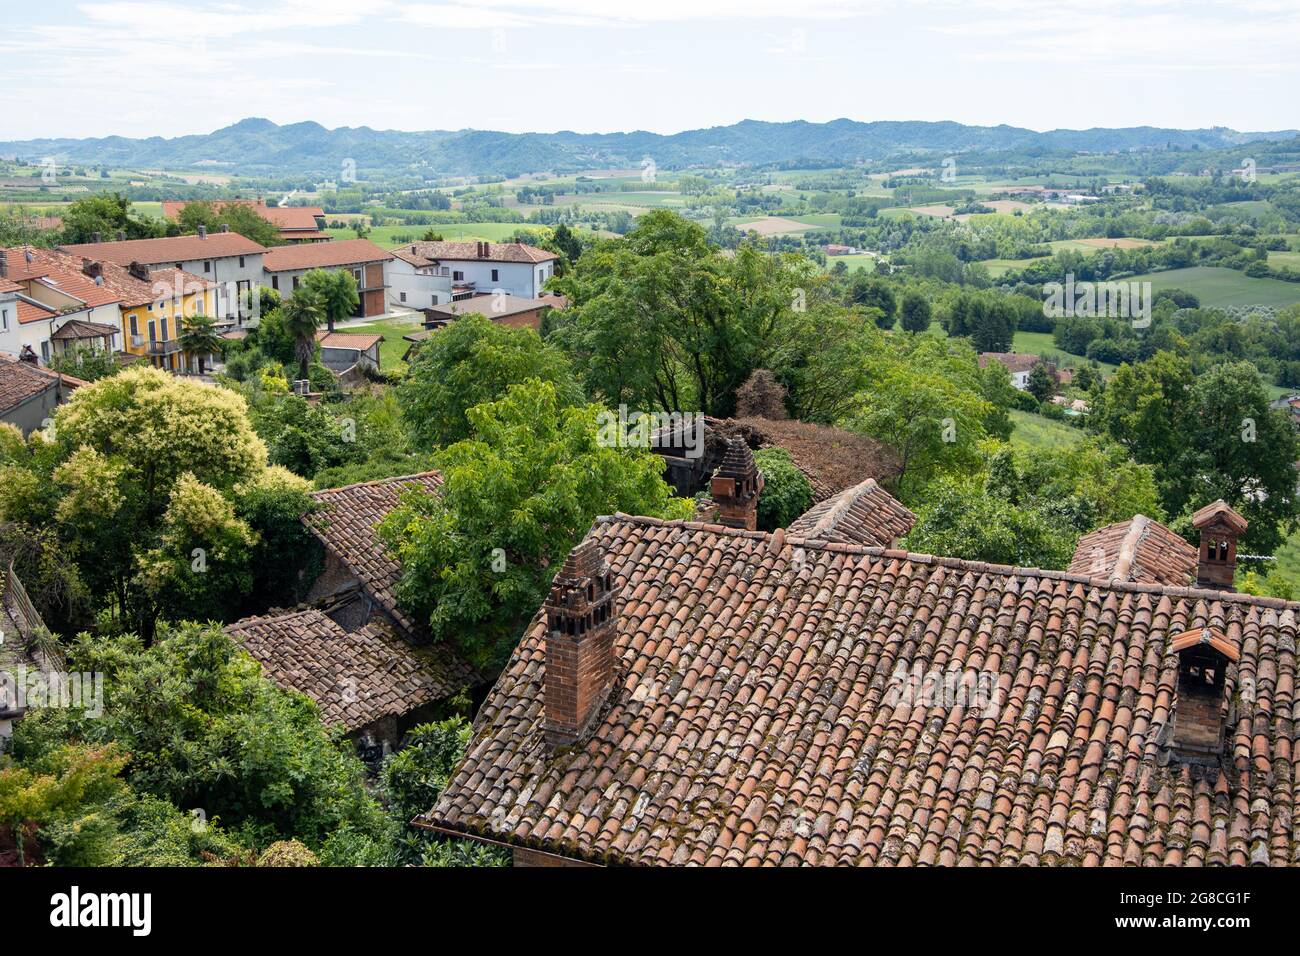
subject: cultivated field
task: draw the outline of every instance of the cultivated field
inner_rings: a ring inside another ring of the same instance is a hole
[[[1127,281],[1150,281],[1155,291],[1178,288],[1196,295],[1202,306],[1218,308],[1245,305],[1262,305],[1280,307],[1300,303],[1300,284],[1269,278],[1251,278],[1239,271],[1220,267],[1191,267],[1141,275]]]

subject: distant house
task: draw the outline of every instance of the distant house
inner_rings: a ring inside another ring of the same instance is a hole
[[[341,377],[364,370],[380,371],[380,347],[385,338],[379,334],[363,334],[318,330],[316,337],[320,349],[321,363]]]
[[[308,243],[276,247],[268,250],[264,258],[264,273],[261,284],[278,291],[284,296],[290,296],[308,272],[318,269],[329,271],[343,270],[352,274],[357,283],[359,304],[354,317],[372,317],[387,314],[387,269],[395,257],[366,238],[323,243]]]
[[[997,361],[1008,369],[1011,375],[1012,384],[1018,389],[1024,391],[1028,389],[1029,377],[1034,367],[1044,361],[1040,356],[1031,354],[1015,353],[983,352],[978,355],[977,359],[980,369],[986,368],[990,361]]]
[[[546,282],[553,274],[558,255],[523,243],[493,243],[482,241],[430,241],[412,243],[393,250],[395,260],[390,271],[392,296],[399,302],[416,307],[443,305],[444,289],[453,298],[500,291],[515,297],[533,299],[541,296]],[[439,301],[430,301],[436,295]]]
[[[324,230],[325,212],[319,207],[295,206],[267,206],[264,200],[235,199],[231,200],[215,200],[211,203],[218,212],[224,207],[235,205],[246,207],[278,228],[281,241],[289,244],[330,241],[331,237]],[[172,221],[178,221],[181,210],[191,201],[175,200],[164,200],[162,204],[164,217]]]
[[[498,324],[510,327],[528,327],[540,332],[545,315],[553,308],[567,308],[567,299],[561,296],[545,295],[535,300],[501,294],[482,294],[457,300],[446,305],[421,309],[424,316],[423,329],[403,336],[404,341],[412,343],[406,353],[407,359],[419,344],[428,339],[431,334],[455,321],[458,317],[468,314],[480,314]]]
[[[834,243],[825,245],[824,249],[826,256],[837,256],[850,255],[857,252],[856,247]]]
[[[51,419],[57,406],[67,401],[76,389],[89,384],[82,380],[38,367],[29,351],[29,361],[0,354],[0,421],[16,426],[25,435],[44,427],[47,420]]]
[[[240,324],[253,314],[246,294],[260,284],[263,276],[263,258],[266,248],[236,233],[220,232],[209,234],[204,226],[195,235],[68,245],[59,247],[65,252],[94,261],[108,262],[127,268],[137,264],[152,274],[142,277],[156,287],[170,282],[177,287],[169,294],[159,288],[152,297],[156,300],[169,300],[182,295],[185,280],[176,273],[183,273],[211,284],[215,292],[212,310],[206,313],[220,321]]]

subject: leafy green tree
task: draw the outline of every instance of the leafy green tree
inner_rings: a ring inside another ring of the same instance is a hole
[[[212,233],[220,232],[222,226],[228,226],[230,230],[261,245],[269,247],[283,244],[278,227],[258,214],[247,205],[235,203],[218,204],[211,201],[198,200],[186,203],[177,215],[176,230],[178,234],[196,234],[200,225]]]
[[[811,506],[813,497],[812,485],[806,475],[796,467],[788,452],[779,448],[760,450],[754,453],[754,459],[764,478],[764,487],[758,503],[758,525],[760,530],[771,531],[787,526]]]
[[[134,791],[162,799],[186,812],[198,808],[208,819],[217,818],[247,846],[267,846],[276,840],[297,839],[332,862],[346,862],[330,855],[334,838],[358,833],[371,844],[385,844],[390,836],[381,809],[366,791],[364,765],[322,726],[318,706],[306,696],[278,688],[262,675],[260,665],[243,651],[219,627],[187,624],[163,630],[150,648],[133,635],[114,637],[82,635],[67,650],[71,670],[103,674],[106,701],[101,714],[79,708],[48,708],[33,712],[20,724],[14,738],[14,758],[23,766],[33,765],[64,746],[114,747],[128,757],[122,774]]]
[[[89,243],[95,241],[97,236],[102,241],[114,241],[119,231],[128,239],[152,238],[161,234],[160,223],[136,216],[131,209],[131,202],[124,194],[114,193],[99,193],[75,199],[61,214],[63,244]]]
[[[343,321],[356,314],[360,303],[356,279],[350,271],[313,269],[303,277],[301,285],[319,304],[330,332],[335,331],[335,323]]]
[[[117,373],[121,368],[111,352],[105,349],[94,349],[83,346],[75,346],[53,357],[50,363],[50,368],[58,372],[92,382]]]
[[[623,512],[664,517],[687,517],[691,503],[675,498],[661,476],[663,460],[647,449],[602,446],[598,406],[565,406],[554,383],[532,379],[509,387],[504,398],[469,409],[470,436],[435,455],[444,480],[440,495],[408,493],[380,527],[381,535],[399,559],[403,570],[397,589],[399,600],[414,613],[428,620],[436,637],[455,643],[463,654],[483,665],[499,664],[518,638],[524,624],[541,603],[558,566],[599,515]]]
[[[478,405],[501,398],[511,386],[534,378],[553,383],[562,406],[581,404],[583,397],[566,356],[558,349],[542,340],[533,329],[500,326],[481,314],[473,313],[464,315],[426,340],[419,348],[396,392],[417,445],[427,448],[449,445],[468,437],[471,431],[466,411]]]
[[[977,352],[1005,352],[1010,349],[1017,326],[1019,311],[1012,297],[989,291],[961,292],[944,303],[945,307],[939,318],[950,336],[969,338]]]
[[[1055,376],[1044,362],[1039,362],[1034,365],[1030,373],[1027,385],[1027,389],[1040,403],[1048,401],[1057,392],[1058,384]]]
[[[222,341],[213,318],[202,314],[186,317],[182,320],[178,343],[187,360],[187,368],[197,356],[199,375],[205,374],[207,356],[221,353]]]
[[[863,270],[857,270],[850,285],[849,298],[853,304],[878,311],[872,315],[875,322],[882,330],[889,330],[895,325],[897,309],[897,299],[889,284],[871,276]]]
[[[909,550],[1013,566],[1061,569],[1067,566],[1073,555],[1074,539],[1048,516],[1031,506],[1016,505],[989,493],[978,478],[951,475],[941,477],[927,486],[925,500],[918,510],[918,520],[905,541]]]
[[[915,291],[909,291],[903,295],[900,311],[902,328],[906,331],[914,333],[921,333],[928,330],[932,322],[932,309],[928,298]]]
[[[893,448],[900,457],[901,470],[897,480],[898,493],[906,501],[939,472],[968,470],[978,462],[979,442],[986,437],[985,421],[993,406],[982,396],[977,366],[969,348],[928,336],[892,341],[869,368],[869,384],[856,396],[856,408],[845,419],[846,428],[868,434]]]

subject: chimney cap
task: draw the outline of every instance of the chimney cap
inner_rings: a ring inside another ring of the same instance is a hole
[[[1200,509],[1192,515],[1191,522],[1194,528],[1201,529],[1220,520],[1239,534],[1245,532],[1248,527],[1249,522],[1232,508],[1223,499],[1219,499]]]
[[[1181,653],[1194,647],[1206,645],[1234,664],[1240,660],[1240,652],[1221,631],[1213,627],[1206,627],[1183,632],[1173,637],[1170,643],[1170,652]]]

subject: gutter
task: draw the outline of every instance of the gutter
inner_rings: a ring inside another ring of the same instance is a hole
[[[411,821],[413,827],[451,838],[466,839],[513,851],[522,850],[571,866],[575,864],[593,868],[607,868],[606,864],[593,862],[576,857],[565,856],[547,851],[505,842],[500,840],[451,829],[426,822],[418,817]]]

